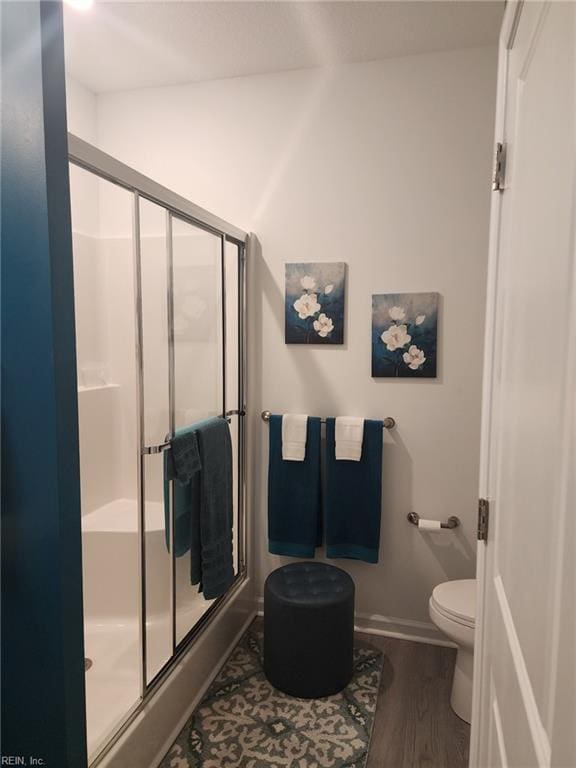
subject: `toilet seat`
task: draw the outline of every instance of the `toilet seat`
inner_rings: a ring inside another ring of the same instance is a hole
[[[431,599],[431,603],[437,611],[447,619],[467,627],[474,628],[476,613],[475,609],[476,579],[467,579],[447,582],[440,584],[434,588]]]

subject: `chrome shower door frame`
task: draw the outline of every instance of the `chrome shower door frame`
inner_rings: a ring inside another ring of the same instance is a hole
[[[130,192],[133,197],[133,265],[136,327],[135,350],[137,376],[136,395],[137,402],[138,562],[140,592],[139,609],[140,702],[126,714],[126,718],[109,741],[92,761],[93,766],[100,761],[139,713],[144,703],[163,681],[200,633],[206,629],[247,578],[246,495],[246,380],[246,259],[247,233],[177,194],[74,135],[68,134],[69,162]],[[158,673],[149,680],[147,675],[145,501],[144,461],[146,455],[163,452],[169,445],[169,441],[153,446],[144,445],[144,390],[140,205],[141,198],[156,204],[166,210],[166,228],[168,363],[169,438],[175,432],[174,319],[174,300],[172,221],[175,217],[220,238],[220,266],[222,317],[222,416],[228,419],[238,417],[238,472],[236,493],[238,514],[237,552],[238,572],[232,585],[225,595],[215,600],[181,641],[176,640],[176,596],[173,494],[171,484],[169,494],[169,536],[171,559],[170,588],[170,608],[171,656]],[[231,336],[226,327],[226,242],[238,247],[238,409],[226,409],[226,385],[227,341]]]

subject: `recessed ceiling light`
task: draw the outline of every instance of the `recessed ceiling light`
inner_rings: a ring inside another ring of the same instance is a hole
[[[93,4],[93,0],[64,0],[66,4],[75,9],[83,11],[88,10]]]

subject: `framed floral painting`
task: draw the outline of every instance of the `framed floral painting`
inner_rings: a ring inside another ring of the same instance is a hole
[[[346,264],[340,263],[286,263],[285,268],[285,343],[290,344],[342,344],[344,340],[344,312]]]
[[[438,293],[424,293],[380,294],[372,296],[372,377],[436,378],[437,373],[437,357]]]

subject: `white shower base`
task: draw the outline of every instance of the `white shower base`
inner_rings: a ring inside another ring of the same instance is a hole
[[[138,575],[137,507],[135,500],[117,499],[85,515],[82,520],[84,588],[84,615],[85,655],[92,663],[86,674],[86,708],[88,751],[91,759],[102,748],[140,700],[141,658],[140,660],[138,609],[140,597]],[[147,659],[148,679],[154,676],[168,660],[171,654],[169,600],[169,560],[164,537],[164,515],[162,502],[147,503],[146,549],[147,553]],[[184,637],[211,604],[188,583],[189,559],[185,556],[177,560],[177,587],[178,603],[176,632],[178,641]]]
[[[88,622],[85,625],[85,654],[92,662],[92,666],[86,673],[86,710],[88,753],[91,760],[140,698],[138,669],[134,666],[132,658],[138,654],[138,646],[134,639],[138,627],[127,624],[100,624]]]

